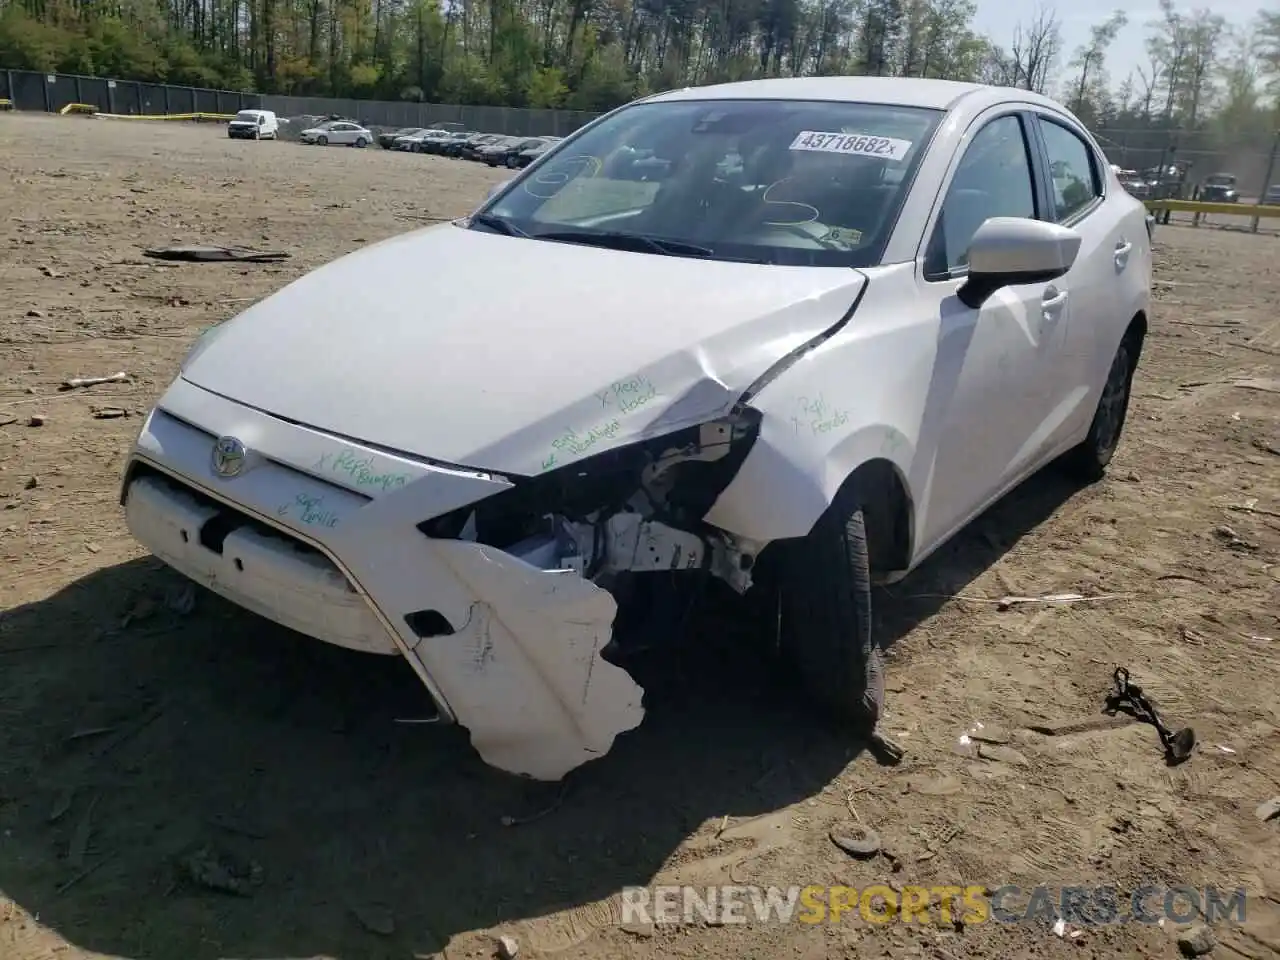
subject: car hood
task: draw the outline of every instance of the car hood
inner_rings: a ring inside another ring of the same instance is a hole
[[[204,336],[183,365],[183,378],[204,389],[299,424],[426,459],[525,476],[728,413],[745,390],[771,366],[843,320],[867,279],[852,269],[771,266],[663,256],[516,238],[443,224],[374,244],[313,271]]]

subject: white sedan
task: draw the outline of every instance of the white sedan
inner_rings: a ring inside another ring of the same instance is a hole
[[[331,144],[345,145],[363,148],[375,140],[371,131],[356,123],[348,121],[327,121],[314,127],[303,130],[300,135],[300,141],[305,144],[315,144],[323,146]]]
[[[1005,492],[1057,459],[1087,482],[1101,479],[1117,448],[1148,323],[1152,247],[1142,205],[1122,190],[1095,139],[1063,106],[1025,91],[933,80],[833,77],[768,80],[672,91],[625,106],[580,129],[491,196],[470,218],[387,239],[318,269],[200,338],[143,426],[123,477],[122,500],[133,535],[174,568],[244,607],[323,641],[404,658],[432,696],[441,719],[465,724],[481,757],[504,770],[551,781],[602,753],[643,718],[642,691],[625,667],[635,634],[613,628],[667,595],[716,578],[740,594],[771,634],[760,656],[782,656],[808,685],[810,699],[836,716],[874,726],[883,705],[882,652],[872,628],[870,584],[910,572]],[[430,284],[433,309],[422,310],[422,283]]]

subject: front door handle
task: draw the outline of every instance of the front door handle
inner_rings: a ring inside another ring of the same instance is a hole
[[[1116,243],[1114,250],[1114,259],[1117,270],[1122,270],[1126,267],[1129,256],[1133,246],[1132,242],[1122,239]]]
[[[1067,291],[1059,291],[1055,286],[1050,286],[1045,290],[1042,300],[1042,310],[1045,321],[1053,322],[1058,319],[1067,303],[1068,295]]]

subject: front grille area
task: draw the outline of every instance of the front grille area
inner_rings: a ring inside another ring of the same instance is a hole
[[[323,560],[326,564],[333,566],[331,561],[319,550],[288,532],[261,522],[253,516],[209,496],[202,491],[140,461],[135,461],[131,467],[125,489],[139,478],[149,477],[197,501],[200,505],[216,512],[215,516],[204,523],[199,532],[200,544],[221,556],[226,537],[236,529],[249,528],[259,534],[288,544],[299,553]],[[355,592],[348,582],[348,589]]]

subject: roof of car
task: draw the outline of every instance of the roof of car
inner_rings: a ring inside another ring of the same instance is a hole
[[[1058,106],[1046,98],[1024,90],[939,79],[840,76],[835,77],[774,78],[677,89],[649,97],[649,101],[712,99],[774,99],[877,103],[896,106],[916,106],[935,109],[948,109],[959,100],[970,95],[984,92],[997,100],[996,94],[1007,94],[1009,98]]]

